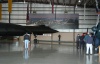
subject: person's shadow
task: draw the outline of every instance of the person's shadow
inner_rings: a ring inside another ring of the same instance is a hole
[[[92,64],[93,59],[92,61],[92,55],[86,55],[86,64]]]
[[[29,50],[27,49],[25,49],[23,55],[24,59],[29,59]]]

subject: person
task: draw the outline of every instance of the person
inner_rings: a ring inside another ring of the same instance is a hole
[[[76,48],[79,49],[80,38],[80,34],[79,33],[76,37]]]
[[[58,37],[59,45],[60,43],[61,35],[59,33]]]
[[[28,46],[30,41],[30,37],[28,33],[27,32],[24,36],[24,41],[25,49],[28,49]]]
[[[38,35],[34,34],[34,37],[37,38],[37,36]]]
[[[79,47],[80,45],[80,51],[82,49],[84,52],[85,47],[84,36],[85,38],[85,33],[83,33],[81,37],[80,35],[80,43]]]
[[[83,49],[84,51],[84,39],[83,41],[84,38],[83,33],[80,37],[80,41],[79,46],[80,46],[80,50]]]
[[[85,36],[89,35],[87,33],[83,33],[83,49],[86,50],[86,44],[84,40]]]
[[[36,37],[38,36],[36,35],[34,35],[35,39],[34,40],[34,44],[36,48],[37,42],[38,42]]]
[[[91,33],[87,33],[89,34],[85,36],[84,40],[86,44],[86,54],[89,54],[90,51],[90,54],[93,54],[93,49],[92,51],[93,47],[92,45],[93,43],[93,38]],[[90,49],[90,50],[89,51],[89,49]]]

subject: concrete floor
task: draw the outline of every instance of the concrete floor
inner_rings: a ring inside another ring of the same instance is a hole
[[[38,44],[37,47],[34,47],[34,44],[31,44],[31,46],[29,50],[24,50],[23,45],[21,44],[19,45],[17,41],[16,43],[10,44],[12,45],[6,44],[1,44],[0,47],[0,64],[100,64],[100,59],[98,54],[89,55],[85,55],[85,52],[84,51],[76,50],[76,48],[70,45],[71,46],[67,45],[56,45],[58,44],[54,45],[42,44]]]

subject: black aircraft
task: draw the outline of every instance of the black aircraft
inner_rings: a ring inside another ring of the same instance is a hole
[[[10,23],[1,23],[0,21],[0,36],[21,36],[25,34],[25,33],[29,33],[29,34],[33,33],[35,35],[41,35],[45,33],[55,33],[59,31],[53,29],[49,27],[44,25],[34,26],[23,26]]]
[[[34,35],[40,35],[48,33],[54,33],[58,32],[58,31],[51,28],[47,26],[43,25],[38,25],[40,26],[24,26],[27,30],[31,31]]]
[[[30,32],[23,27],[23,26],[10,23],[1,23],[0,21],[0,36],[21,36],[25,34],[26,32],[30,33],[32,32]]]

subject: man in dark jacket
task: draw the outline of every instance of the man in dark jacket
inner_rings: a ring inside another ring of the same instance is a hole
[[[58,37],[59,45],[60,43],[61,35],[59,33]]]
[[[76,37],[76,48],[79,49],[80,37],[79,33]]]
[[[30,37],[27,32],[24,36],[24,39],[25,49],[28,49],[28,46],[30,41]]]
[[[81,36],[80,37],[80,51],[81,49],[84,50],[85,44],[84,39],[83,41],[84,37],[83,35]]]
[[[93,54],[93,49],[92,51],[93,47],[92,45],[93,43],[93,38],[91,33],[89,33],[89,34],[85,36],[84,40],[86,43],[86,54],[89,54],[90,51],[90,54]],[[89,51],[89,49],[90,49],[90,50]]]

